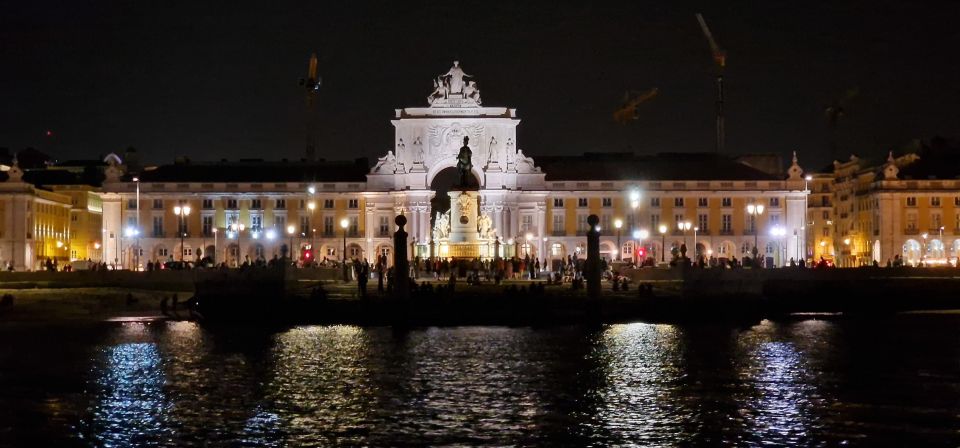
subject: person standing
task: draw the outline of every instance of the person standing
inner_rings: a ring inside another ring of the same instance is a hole
[[[357,276],[359,293],[361,299],[367,299],[367,284],[369,276],[369,265],[365,259],[364,263],[357,263]]]

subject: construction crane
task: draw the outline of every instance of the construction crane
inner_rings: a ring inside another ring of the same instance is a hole
[[[316,53],[313,53],[309,60],[307,77],[299,79],[299,85],[305,89],[305,135],[306,137],[305,154],[307,161],[314,161],[316,158],[316,149],[318,145],[317,126],[317,100],[318,94],[321,84],[321,80],[318,74],[318,59]]]
[[[726,59],[726,52],[718,46],[705,20],[701,14],[697,13],[696,18],[709,44],[717,71],[716,78],[717,90],[716,113],[716,150],[718,153],[723,151],[725,142],[724,103],[723,76]]]
[[[638,106],[652,99],[658,95],[658,88],[653,88],[644,92],[630,91],[625,92],[623,102],[620,108],[613,113],[613,119],[618,123],[625,124],[632,120],[638,120]]]

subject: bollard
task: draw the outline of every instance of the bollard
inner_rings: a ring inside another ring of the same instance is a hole
[[[600,280],[601,276],[600,268],[599,239],[600,233],[597,227],[599,220],[598,215],[591,214],[587,219],[589,229],[587,232],[587,258],[585,266],[585,276],[587,283],[587,290],[588,298],[593,299],[599,299],[601,288]]]
[[[408,220],[402,214],[395,217],[395,222],[398,228],[394,235],[394,281],[396,284],[393,289],[396,297],[401,298],[406,298],[409,294],[409,262],[407,258],[407,232],[403,229]]]

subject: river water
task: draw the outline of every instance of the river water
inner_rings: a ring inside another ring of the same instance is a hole
[[[859,319],[819,316],[745,326],[678,326],[640,323],[594,327],[511,328],[497,327],[430,328],[406,330],[341,326],[306,326],[275,332],[241,329],[212,331],[190,322],[107,322],[85,325],[0,325],[0,446],[299,446],[362,445],[713,446],[960,445],[960,314],[946,313]]]

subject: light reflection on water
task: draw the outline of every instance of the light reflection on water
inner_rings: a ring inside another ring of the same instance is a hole
[[[957,337],[944,343],[942,330],[922,334],[922,326],[905,325],[916,338],[940,342],[940,350],[925,357],[881,334],[884,325],[849,330],[848,325],[822,321],[764,323],[750,328],[626,324],[594,328],[568,327],[541,329],[490,327],[434,328],[403,331],[345,326],[307,326],[267,335],[244,329],[215,333],[188,322],[127,323],[111,326],[93,352],[77,436],[98,445],[128,446],[243,445],[249,446],[328,445],[483,445],[487,444],[684,446],[689,445],[832,445],[888,437],[944,443],[956,441],[960,422],[954,405],[960,401],[960,368],[937,357],[960,355]],[[861,331],[873,331],[875,343],[886,344],[896,360],[912,364],[912,370],[886,364],[865,353]],[[865,374],[884,373],[887,382],[858,390]],[[926,371],[931,382],[919,387],[909,372]],[[891,413],[890,402],[911,400],[901,414]],[[883,422],[909,417],[889,431]],[[957,318],[942,328],[956,328]],[[894,386],[908,390],[891,395]]]
[[[168,436],[171,430],[167,422],[167,403],[163,389],[165,374],[161,366],[162,360],[155,342],[125,342],[103,348],[104,365],[95,372],[94,394],[99,398],[92,412],[92,422],[96,443],[102,445],[114,445],[137,444]],[[143,323],[129,323],[122,326],[121,331],[124,338],[142,339],[148,330]]]
[[[764,442],[782,445],[808,444],[813,442],[812,437],[817,418],[815,409],[829,406],[828,402],[816,402],[821,399],[816,386],[819,382],[815,371],[808,366],[806,359],[790,336],[802,333],[809,350],[816,350],[824,340],[822,333],[829,331],[829,326],[823,322],[807,321],[783,326],[765,322],[740,338],[740,349],[744,351],[739,368],[742,378],[754,389],[745,401],[745,411],[748,417],[750,439],[756,443]],[[778,338],[778,332],[786,338]]]

